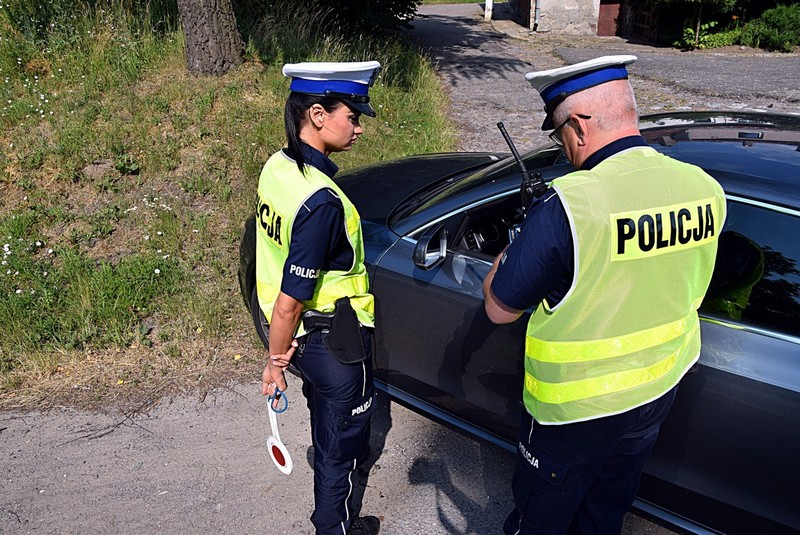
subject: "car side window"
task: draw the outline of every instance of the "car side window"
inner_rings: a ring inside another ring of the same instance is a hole
[[[766,329],[800,337],[800,240],[796,240],[800,232],[800,217],[761,207],[729,200],[726,224],[720,239],[717,260],[712,280],[700,310],[708,315],[724,317]]]
[[[466,212],[457,231],[453,236],[453,249],[487,259],[494,259],[511,241],[514,230],[522,223],[523,215],[518,194],[514,194],[493,202],[487,203],[479,207]]]

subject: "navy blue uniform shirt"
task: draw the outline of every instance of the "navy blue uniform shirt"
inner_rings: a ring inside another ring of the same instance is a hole
[[[334,191],[328,188],[323,188],[309,197],[298,210],[293,225],[288,257],[284,265],[281,291],[299,301],[312,299],[320,271],[349,270],[354,260],[353,250],[348,241],[344,221],[344,211],[342,201]],[[335,163],[319,151],[303,143],[303,152],[306,164],[311,165],[332,179],[338,170]]]
[[[507,250],[496,273],[491,286],[492,292],[498,300],[507,306],[517,310],[526,310],[539,304],[546,298],[549,305],[554,306],[563,298],[570,287],[574,276],[574,246],[570,226],[563,204],[555,191],[549,190],[544,196],[532,202],[522,227],[522,231]],[[581,170],[589,170],[610,156],[627,149],[638,146],[648,146],[642,136],[630,136],[614,141],[594,153],[581,165]]]

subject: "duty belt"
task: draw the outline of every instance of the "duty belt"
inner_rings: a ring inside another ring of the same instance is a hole
[[[330,331],[334,317],[334,313],[324,313],[314,310],[308,310],[302,314],[302,319],[304,330],[308,333],[315,331]]]

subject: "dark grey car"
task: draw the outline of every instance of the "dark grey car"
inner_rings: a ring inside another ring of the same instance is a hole
[[[654,149],[702,167],[721,183],[728,198],[728,214],[712,284],[701,309],[703,344],[700,362],[682,381],[677,399],[644,472],[636,507],[678,527],[733,533],[796,533],[800,528],[800,363],[800,116],[734,113],[682,113],[643,117],[641,130]],[[527,316],[508,326],[495,326],[485,317],[481,285],[495,255],[509,242],[510,232],[523,221],[519,165],[505,153],[457,153],[418,156],[367,166],[338,176],[337,181],[361,212],[371,289],[377,298],[376,373],[380,388],[407,405],[512,450],[521,407],[522,349]],[[254,219],[247,223],[240,251],[240,286],[263,341],[267,329],[254,298]],[[523,156],[527,169],[548,181],[573,170],[557,146],[544,146]]]

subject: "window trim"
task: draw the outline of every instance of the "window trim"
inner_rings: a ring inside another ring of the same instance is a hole
[[[743,197],[733,194],[726,194],[725,196],[727,201],[734,201],[766,209],[787,215],[800,218],[800,210],[790,208],[752,199],[747,197]]]

